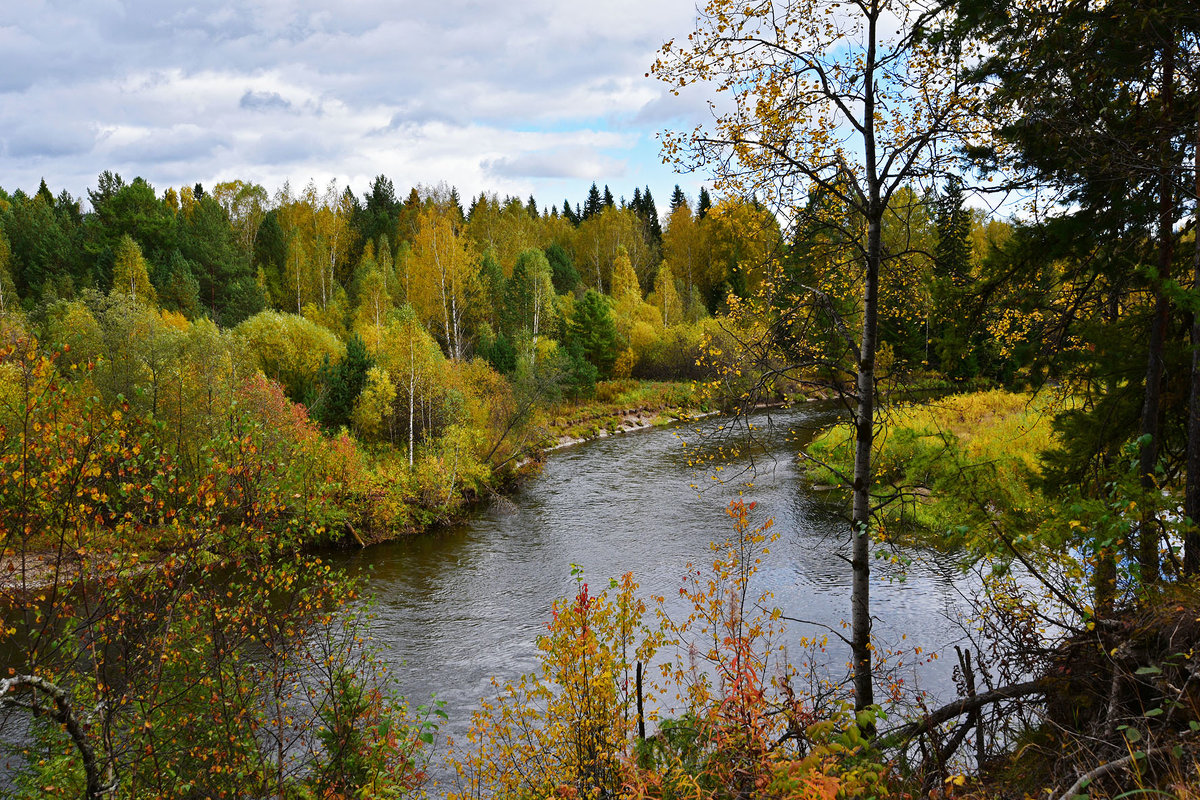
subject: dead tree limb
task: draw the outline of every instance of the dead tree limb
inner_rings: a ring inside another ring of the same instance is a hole
[[[1059,800],[1070,800],[1080,794],[1084,788],[1096,780],[1128,767],[1136,760],[1140,758],[1149,758],[1173,751],[1179,744],[1174,744],[1157,747],[1143,752],[1141,751],[1103,764],[1079,776],[1075,783],[1064,792],[1059,795]]]
[[[971,697],[963,698],[941,707],[925,715],[920,719],[898,727],[881,735],[878,742],[884,747],[908,741],[922,732],[927,732],[948,721],[962,715],[991,704],[1036,694],[1044,694],[1046,690],[1041,681],[1034,680],[1003,687]]]

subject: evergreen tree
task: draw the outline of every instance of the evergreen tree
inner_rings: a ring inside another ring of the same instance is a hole
[[[55,207],[55,198],[43,178],[40,183],[40,185],[35,197],[43,199],[51,209]]]
[[[651,244],[657,248],[661,248],[662,240],[662,229],[655,203],[650,188],[646,186],[642,195],[643,208],[641,214],[648,227]]]
[[[93,284],[107,285],[109,274],[107,270],[97,275],[90,274],[83,252],[83,229],[69,211],[48,203],[42,193],[30,198],[17,190],[8,203],[7,209],[0,212],[0,225],[7,236],[10,250],[9,272],[17,295],[24,298],[33,298],[51,292],[70,295],[70,288]]]
[[[704,187],[700,187],[697,205],[696,218],[701,221],[710,210],[712,205],[710,196],[708,190]]]
[[[552,243],[546,248],[545,253],[551,268],[552,279],[555,291],[561,294],[572,292],[579,286],[581,279],[568,252],[559,243]]]
[[[460,201],[459,194],[456,187],[452,187],[450,193],[449,200],[450,208],[454,211],[456,216],[455,225],[461,225],[465,220],[465,214]]]
[[[117,192],[125,186],[122,176],[105,169],[98,177],[96,190],[87,189],[89,200],[94,213],[98,211],[106,202],[115,196]]]
[[[327,355],[318,375],[318,382],[321,386],[321,393],[317,402],[312,409],[314,414],[327,429],[334,430],[349,423],[350,415],[367,379],[367,374],[373,363],[361,338],[355,333],[347,342],[346,353],[335,365],[331,364]]]
[[[266,214],[255,235],[251,265],[256,274],[262,274],[265,288],[274,305],[280,305],[283,295],[282,281],[284,276],[287,253],[287,244],[281,227],[278,220],[278,211],[272,210]]]
[[[394,183],[388,178],[381,174],[374,178],[362,204],[355,203],[355,212],[352,224],[363,247],[371,240],[377,244],[382,236],[393,235],[401,204],[395,195]]]
[[[600,213],[603,207],[603,200],[596,183],[594,181],[589,190],[586,202],[580,216],[582,221],[586,220]]]
[[[562,216],[568,220],[573,226],[577,227],[581,221],[578,214],[572,208],[568,200],[564,199],[562,210]]]
[[[177,249],[170,257],[166,271],[166,279],[157,290],[160,304],[163,309],[180,313],[189,319],[196,319],[204,313],[200,301],[200,286],[194,275],[193,266]]]
[[[613,196],[607,184],[606,183],[603,193],[603,206],[607,208],[611,208],[615,205]]]
[[[1190,171],[1187,155],[1196,133],[1198,91],[1194,76],[1200,28],[1200,10],[1194,0],[1121,0],[1102,4],[1070,3],[1057,7],[1000,3],[989,0],[963,0],[959,3],[956,34],[984,42],[985,57],[972,70],[979,83],[987,84],[993,135],[970,152],[989,167],[1001,162],[1030,186],[1054,190],[1056,199],[1091,232],[1102,232],[1102,239],[1145,248],[1126,266],[1155,264],[1149,283],[1154,305],[1141,338],[1146,342],[1138,466],[1144,490],[1161,488],[1157,473],[1166,435],[1163,427],[1172,393],[1164,384],[1173,316],[1171,280],[1177,242],[1176,227],[1189,212],[1179,196],[1179,176]],[[1189,415],[1186,514],[1200,519],[1200,412],[1195,407]],[[1155,582],[1159,568],[1158,522],[1143,508],[1137,555],[1142,582]],[[1200,572],[1200,535],[1188,538],[1185,570],[1192,575]],[[1200,406],[1200,363],[1192,365],[1194,406]],[[1139,279],[1129,274],[1117,277],[1118,282]]]
[[[540,217],[537,204],[533,195],[531,194],[528,199],[526,205],[526,209],[532,219],[537,219]]]
[[[935,249],[931,290],[932,298],[931,318],[927,322],[927,359],[956,377],[971,377],[979,373],[979,360],[970,347],[969,315],[965,308],[965,295],[971,283],[972,250],[970,241],[971,213],[964,207],[961,182],[952,178],[948,183],[944,194],[936,204],[935,218],[937,241]]]
[[[201,302],[207,307],[214,320],[226,325],[233,324],[232,317],[244,318],[243,312],[249,309],[260,310],[263,305],[262,291],[257,285],[256,274],[251,265],[251,254],[244,253],[237,245],[235,233],[225,209],[211,196],[205,196],[194,204],[190,217],[184,217],[179,232],[179,251],[193,265],[194,275],[199,282]],[[166,273],[167,263],[163,262],[157,273],[159,286],[169,278]],[[232,305],[242,310],[236,314],[225,313]],[[238,297],[248,293],[248,298]]]
[[[608,298],[593,289],[589,289],[577,304],[569,328],[568,346],[582,358],[595,367],[598,375],[603,379],[609,376],[618,354],[618,335]]]
[[[563,357],[563,385],[566,395],[575,401],[590,396],[595,392],[595,384],[599,377],[597,367],[586,358],[579,343],[572,339],[565,350]]]
[[[501,374],[510,374],[515,370],[517,362],[517,353],[510,340],[502,331],[483,355],[485,359]]]
[[[688,204],[687,198],[678,184],[676,184],[673,191],[670,203],[670,213],[672,214],[681,207]]]
[[[93,200],[93,212],[85,220],[85,249],[96,275],[110,275],[118,244],[123,235],[129,235],[137,242],[145,258],[150,264],[161,267],[165,266],[171,254],[179,245],[176,215],[159,199],[150,185],[140,177],[125,185],[120,183],[120,177],[104,172],[100,193],[89,193]]]

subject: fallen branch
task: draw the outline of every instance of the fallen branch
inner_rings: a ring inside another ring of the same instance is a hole
[[[1082,792],[1085,787],[1089,786],[1092,782],[1119,770],[1127,768],[1138,758],[1148,758],[1172,751],[1178,744],[1157,747],[1143,752],[1141,751],[1101,765],[1080,776],[1075,783],[1059,796],[1059,800],[1071,800]]]
[[[887,746],[902,741],[907,741],[922,732],[929,732],[943,723],[969,712],[994,703],[1035,694],[1045,694],[1045,688],[1041,682],[1035,680],[1003,687],[971,697],[963,698],[939,708],[927,714],[921,719],[898,727],[881,735],[879,742],[881,746]]]

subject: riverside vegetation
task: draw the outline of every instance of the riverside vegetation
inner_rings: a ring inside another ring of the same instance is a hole
[[[675,195],[661,216],[647,187],[626,200],[596,186],[579,206],[479,195],[464,208],[452,187],[416,187],[402,202],[382,175],[362,199],[335,184],[276,193],[242,181],[161,190],[105,171],[84,206],[67,192],[0,190],[0,648],[0,701],[24,751],[4,791],[19,797],[396,797],[422,793],[440,708],[407,708],[374,655],[353,584],[312,556],[312,545],[367,544],[446,520],[507,482],[559,436],[586,438],[603,428],[590,401],[643,420],[659,408],[704,405],[732,412],[818,394],[843,400],[851,417],[809,447],[816,479],[846,491],[853,586],[847,630],[805,644],[847,649],[848,675],[815,675],[777,640],[798,599],[756,595],[752,575],[775,530],[744,501],[730,506],[732,532],[680,589],[694,612],[673,620],[626,575],[597,592],[591,575],[555,607],[541,642],[541,671],[497,690],[454,753],[457,797],[593,797],[1196,796],[1197,788],[1200,513],[1200,245],[1195,224],[1200,175],[1199,11],[1189,2],[899,4],[711,0],[690,37],[665,44],[651,71],[673,87],[711,83],[730,98],[710,128],[665,136],[667,159],[712,172],[715,197]],[[913,704],[871,641],[871,558],[899,557],[890,540],[933,537],[983,569],[976,615],[956,653],[960,698],[935,709]],[[1023,216],[1005,221],[965,207],[971,169],[1031,201]],[[900,403],[905,386],[1005,385],[998,391]]]

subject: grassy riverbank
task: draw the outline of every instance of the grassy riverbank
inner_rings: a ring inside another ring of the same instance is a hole
[[[883,511],[887,537],[916,538],[933,543],[946,543],[941,536],[982,512],[997,514],[1036,507],[1044,502],[1036,480],[1039,454],[1057,444],[1051,418],[1070,400],[1049,392],[1036,395],[994,390],[947,396],[936,400],[896,404],[886,409],[876,440],[875,483],[877,496],[893,498]],[[808,447],[810,481],[833,492],[847,492],[837,474],[849,475],[854,445],[852,425],[844,421],[819,434]]]
[[[548,419],[547,434],[541,444],[543,449],[633,430],[662,425],[709,411],[707,401],[692,382],[641,381],[629,379],[599,382],[594,397],[581,402],[565,402],[548,407],[544,413]]]

